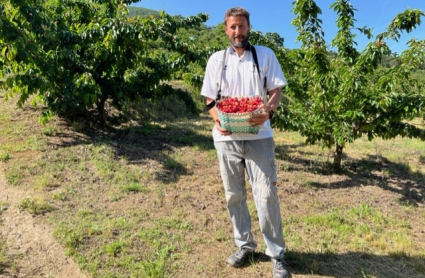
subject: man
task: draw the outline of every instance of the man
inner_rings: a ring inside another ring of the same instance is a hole
[[[276,57],[272,50],[263,46],[254,46],[257,56],[259,73],[254,61],[253,48],[248,42],[250,27],[249,12],[243,8],[237,7],[228,10],[224,16],[225,31],[230,41],[231,45],[226,52],[220,51],[213,54],[209,59],[207,65],[201,93],[206,99],[209,112],[215,123],[213,130],[214,143],[219,161],[221,174],[223,181],[227,206],[233,226],[235,243],[239,249],[228,258],[227,262],[234,267],[241,267],[247,258],[252,255],[257,245],[251,231],[251,221],[246,202],[245,169],[252,187],[253,195],[258,214],[260,227],[267,247],[266,252],[273,262],[273,277],[278,278],[291,276],[283,259],[285,246],[282,229],[282,224],[276,186],[277,178],[275,163],[275,145],[269,119],[271,112],[278,107],[281,96],[280,88],[286,85],[287,83]],[[264,104],[262,113],[256,114],[249,119],[249,123],[253,126],[260,126],[259,134],[239,133],[232,133],[221,127],[217,111],[214,105],[219,91],[222,97],[244,96],[245,97],[262,96]],[[263,85],[267,88],[268,94],[264,93]]]

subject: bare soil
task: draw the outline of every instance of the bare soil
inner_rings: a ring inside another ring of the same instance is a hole
[[[5,180],[2,166],[0,162],[0,202],[4,202],[8,208],[1,213],[0,232],[1,239],[6,240],[6,248],[9,259],[9,264],[4,272],[0,277],[11,277],[15,278],[22,277],[68,277],[83,278],[87,277],[80,269],[74,260],[66,256],[65,248],[56,241],[52,235],[52,227],[39,218],[31,216],[29,213],[20,211],[18,204],[22,197],[28,195],[29,193],[18,188],[9,186]]]

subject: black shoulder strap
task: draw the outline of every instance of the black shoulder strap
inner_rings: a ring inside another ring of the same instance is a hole
[[[213,101],[206,105],[206,106],[204,109],[205,112],[210,110],[211,109],[216,105],[217,101],[221,99],[221,88],[223,76],[223,74],[226,60],[225,62],[227,50],[227,47],[224,51],[223,55],[223,59],[221,71],[219,87],[218,88],[216,100]]]
[[[258,74],[261,81],[261,78],[259,66],[257,55],[255,48],[253,45],[250,46],[253,57],[255,65],[257,69]],[[263,85],[265,89],[266,87],[267,77],[265,75],[264,79],[264,83]]]
[[[254,46],[251,45],[251,50],[253,57],[255,66],[256,66],[258,74],[261,80],[261,76],[260,73],[258,60],[256,51]]]
[[[221,70],[220,81],[219,88],[218,88],[216,101],[220,100],[221,98],[221,88],[223,76],[226,60],[227,49],[227,47],[224,51],[223,56],[222,68]]]

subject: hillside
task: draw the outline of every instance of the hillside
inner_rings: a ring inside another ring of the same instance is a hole
[[[131,6],[128,7],[129,12],[128,16],[131,17],[137,16],[146,17],[150,15],[155,15],[159,13],[158,11],[153,10],[141,7]]]

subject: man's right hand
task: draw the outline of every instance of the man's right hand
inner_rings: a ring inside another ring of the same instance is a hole
[[[217,119],[216,121],[215,119],[215,124],[217,129],[221,135],[228,136],[226,135],[230,135],[233,134],[226,129],[221,127],[221,124],[219,119]]]

